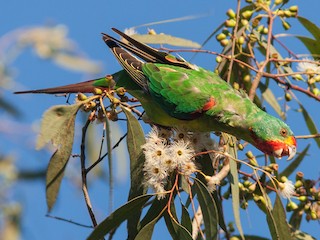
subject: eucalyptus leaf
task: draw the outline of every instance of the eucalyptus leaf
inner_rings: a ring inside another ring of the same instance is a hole
[[[315,40],[320,41],[320,28],[315,24],[309,20],[303,17],[299,16],[297,18],[304,27],[312,34],[315,39]]]
[[[275,220],[279,235],[279,239],[284,239],[288,240],[292,239],[290,229],[286,219],[286,214],[284,209],[280,198],[278,194],[276,194],[276,197],[274,205],[272,212]]]
[[[57,149],[52,156],[49,163],[46,175],[46,196],[48,211],[50,211],[56,201],[57,196],[59,191],[65,168],[71,154],[74,136],[74,129],[76,113],[77,113],[81,105],[82,104],[74,104],[76,105],[67,106],[63,105],[55,106],[46,111],[42,119],[40,133],[38,140],[38,147],[42,147],[51,140],[53,144]]]
[[[203,218],[205,229],[206,239],[217,239],[218,233],[218,215],[216,205],[214,200],[210,193],[202,182],[196,178],[194,182],[195,189],[197,194],[200,207],[201,207]]]
[[[143,42],[147,44],[168,44],[173,46],[177,46],[195,48],[199,48],[202,46],[201,45],[195,42],[185,39],[161,33],[162,34],[147,34],[143,35],[137,34],[132,35],[131,37],[138,41]]]
[[[319,133],[317,128],[312,118],[304,107],[300,102],[299,105],[301,109],[304,119],[311,134],[315,134]],[[314,139],[316,142],[319,148],[320,146],[320,138],[314,138]]]
[[[122,106],[121,107],[127,118],[127,144],[128,150],[130,157],[130,171],[131,185],[128,200],[144,194],[147,192],[147,188],[145,184],[143,184],[144,177],[143,170],[143,166],[145,159],[141,146],[145,143],[144,133],[138,120],[136,119],[128,108]],[[138,225],[141,214],[142,209],[137,209],[137,211],[131,215],[131,216],[128,220],[127,226],[128,230],[128,238],[133,239],[138,232]]]
[[[99,240],[101,239],[112,230],[116,228],[124,221],[128,219],[131,215],[131,214],[136,212],[136,209],[141,209],[145,204],[153,195],[143,195],[129,201],[125,204],[116,210],[112,213],[105,219],[95,228],[87,239],[88,240]]]
[[[281,107],[279,103],[271,90],[271,89],[261,82],[260,81],[259,87],[261,91],[262,95],[262,96],[275,111],[282,119],[285,119],[285,115],[281,108]]]

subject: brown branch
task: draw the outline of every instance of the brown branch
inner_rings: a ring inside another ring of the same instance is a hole
[[[241,1],[239,0],[237,2],[236,24],[233,30],[232,43],[231,55],[229,67],[228,66],[227,82],[229,83],[231,78],[233,65],[234,61],[234,57],[236,42],[237,34],[240,18],[239,13],[240,15],[240,7]]]
[[[295,136],[297,140],[298,139],[303,139],[316,138],[320,138],[320,133],[316,133],[318,134],[306,135]]]
[[[268,11],[269,24],[268,26],[269,30],[268,34],[266,50],[266,57],[264,62],[260,67],[256,76],[252,83],[249,93],[249,95],[248,93],[250,99],[253,100],[257,89],[261,79],[263,75],[264,70],[266,66],[269,62],[270,56],[270,49],[272,37],[272,33],[274,17],[273,18],[272,13],[270,9],[266,10]]]
[[[86,123],[82,129],[81,151],[81,158],[80,156],[81,163],[81,167],[82,185],[82,189],[87,208],[89,214],[94,227],[98,226],[97,225],[97,222],[94,214],[92,209],[92,205],[90,199],[87,187],[87,173],[85,165],[85,144],[86,132],[91,121],[88,119]]]

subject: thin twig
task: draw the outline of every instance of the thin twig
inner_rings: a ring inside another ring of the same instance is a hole
[[[86,173],[90,172],[95,166],[99,163],[107,156],[108,156],[108,152],[106,153],[102,156],[89,167],[86,169]],[[119,145],[123,139],[127,136],[127,133],[125,133],[112,148],[112,150],[119,146]]]
[[[320,133],[316,133],[318,134],[306,135],[295,136],[296,139],[303,139],[316,138],[320,138]]]
[[[87,173],[85,165],[85,143],[86,133],[89,125],[91,121],[88,119],[86,123],[82,129],[81,151],[81,158],[80,156],[81,162],[81,168],[82,184],[82,188],[86,204],[87,208],[89,214],[94,227],[98,226],[97,225],[97,222],[94,214],[92,209],[92,205],[90,199],[87,187]]]
[[[240,21],[240,7],[241,1],[239,0],[237,2],[236,24],[233,30],[232,42],[231,55],[230,62],[228,67],[227,82],[229,83],[231,78],[233,65],[234,61],[234,57],[236,42],[237,35],[239,23]]]
[[[63,218],[55,216],[54,216],[47,214],[46,217],[52,218],[58,220],[63,221],[79,226],[87,228],[93,228],[93,226],[83,224],[75,222],[72,220],[70,220]]]

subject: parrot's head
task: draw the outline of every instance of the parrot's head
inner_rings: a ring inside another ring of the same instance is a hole
[[[256,121],[249,129],[250,131],[251,143],[260,150],[268,155],[272,155],[278,158],[280,158],[284,156],[288,156],[288,160],[292,159],[296,153],[296,140],[289,126],[282,121],[270,115],[266,115],[262,121]]]

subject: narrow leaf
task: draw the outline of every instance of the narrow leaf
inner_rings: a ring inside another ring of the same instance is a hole
[[[44,115],[41,123],[41,127],[40,134],[38,140],[40,147],[44,144],[51,140],[53,144],[57,149],[51,158],[48,167],[46,177],[46,196],[48,211],[51,210],[56,200],[59,191],[65,168],[71,154],[74,136],[74,127],[76,114],[82,104],[75,104],[77,105],[65,106],[63,105],[59,106],[55,106],[46,111]],[[49,125],[52,128],[48,128]]]
[[[260,81],[259,87],[261,91],[262,95],[262,96],[275,111],[282,119],[285,119],[285,115],[282,110],[280,105],[273,93],[268,87],[261,82]]]
[[[170,210],[171,214],[170,214],[167,212],[164,213],[165,222],[173,240],[182,240],[180,239],[187,240],[192,240],[192,237],[190,232],[182,225],[178,222],[176,212],[175,206],[173,202],[171,202],[170,206]]]
[[[319,58],[320,47],[318,43],[319,40],[315,40],[304,36],[296,36],[296,38],[300,40],[310,52],[311,54],[315,56],[315,58]]]
[[[181,225],[186,228],[188,232],[192,233],[192,222],[188,211],[186,207],[182,204],[181,205],[182,212],[181,217]]]
[[[131,185],[129,193],[128,200],[144,194],[147,192],[147,187],[143,183],[144,178],[143,171],[143,165],[145,161],[141,146],[145,143],[144,133],[139,122],[133,115],[130,110],[124,107],[121,107],[127,118],[127,144],[128,150],[130,157],[130,171]],[[141,209],[137,209],[136,213],[133,213],[129,219],[127,224],[128,232],[128,239],[133,239],[138,231],[138,225],[141,214]]]
[[[214,200],[204,184],[199,180],[195,178],[194,184],[198,199],[202,212],[205,227],[206,239],[216,239],[218,234],[218,215],[216,205]]]
[[[161,33],[162,34],[154,34],[156,35],[149,34],[143,35],[135,34],[130,37],[132,37],[136,40],[148,44],[167,44],[175,46],[187,47],[194,48],[199,48],[202,46],[201,45],[195,42],[185,39]]]
[[[228,175],[231,186],[232,200],[233,211],[236,225],[240,234],[242,237],[242,239],[244,239],[240,216],[240,207],[239,186],[237,162],[232,159],[229,160],[230,167],[230,171],[229,175]],[[231,141],[232,145],[236,147],[236,141],[235,137],[231,137],[230,135],[224,134],[223,133],[224,139],[228,139],[230,140],[225,142],[227,142]],[[233,147],[234,148],[229,147],[229,154],[235,159],[237,159],[237,152],[235,148]]]
[[[290,165],[285,168],[279,175],[279,177],[280,175],[279,180],[281,176],[286,176],[288,177],[295,171],[306,155],[309,149],[310,145],[309,143],[306,148],[292,161]]]
[[[161,215],[158,215],[158,216],[141,228],[141,229],[137,234],[134,239],[135,240],[150,240],[152,239],[152,235],[154,230],[154,227],[158,220]],[[127,239],[132,239],[130,238],[129,238]]]
[[[124,205],[119,208],[112,213],[97,226],[90,235],[87,239],[90,240],[99,240],[101,239],[113,229],[118,227],[121,223],[130,217],[132,213],[136,212],[137,208],[141,209],[145,204],[153,195],[143,195],[129,201]]]
[[[320,39],[320,28],[315,24],[309,20],[303,17],[299,16],[297,17],[301,24],[313,35],[315,39],[319,41]]]
[[[273,216],[277,225],[277,227],[279,235],[279,239],[285,239],[287,240],[292,239],[291,236],[291,232],[288,224],[286,219],[286,215],[285,211],[281,202],[281,200],[278,194],[276,194],[276,197],[274,205],[273,210],[272,209]]]
[[[317,134],[318,132],[317,128],[313,120],[307,111],[301,103],[299,103],[300,108],[301,108],[304,119],[311,134]],[[320,138],[314,138],[314,139],[316,142],[319,148],[320,146]]]

